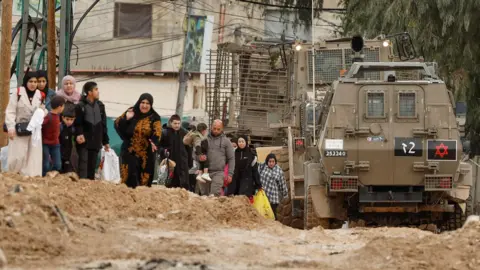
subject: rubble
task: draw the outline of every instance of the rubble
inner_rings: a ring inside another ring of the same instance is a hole
[[[0,199],[0,248],[6,254],[2,257],[0,251],[0,265],[6,263],[5,256],[9,259],[9,266],[25,269],[38,269],[39,265],[46,269],[117,269],[265,269],[269,268],[308,269],[474,269],[480,261],[480,222],[478,217],[472,216],[463,228],[457,231],[438,234],[411,228],[356,228],[333,230],[314,229],[306,231],[291,228],[261,217],[251,205],[246,197],[223,198],[201,197],[181,189],[151,188],[142,187],[133,189],[107,182],[84,180],[71,175],[53,175],[43,178],[27,178],[11,174],[2,174],[0,178],[0,193],[7,194]],[[16,188],[21,187],[23,192],[9,193]]]

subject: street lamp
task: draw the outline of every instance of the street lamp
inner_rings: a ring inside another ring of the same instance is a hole
[[[297,44],[295,47],[296,52],[297,51],[300,51],[302,48],[301,44]]]
[[[384,40],[383,43],[383,47],[388,47],[390,45],[390,41],[388,40]]]

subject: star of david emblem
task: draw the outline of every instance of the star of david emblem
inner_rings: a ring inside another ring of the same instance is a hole
[[[442,158],[446,155],[448,155],[448,146],[445,146],[442,142],[440,145],[436,146],[435,145],[436,149],[435,156],[439,155],[441,159]]]

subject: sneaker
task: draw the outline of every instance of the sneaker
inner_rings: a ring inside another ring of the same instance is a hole
[[[207,181],[210,181],[211,183],[212,180],[209,175],[208,173],[205,173],[201,175],[201,178]]]
[[[203,176],[199,174],[196,178],[196,180],[200,182],[201,183],[206,183],[206,181],[201,177]]]

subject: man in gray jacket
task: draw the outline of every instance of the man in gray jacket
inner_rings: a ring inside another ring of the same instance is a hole
[[[215,119],[212,125],[210,134],[208,136],[208,151],[207,155],[200,156],[201,161],[209,160],[209,167],[208,169],[212,182],[203,183],[197,182],[198,189],[202,195],[212,195],[219,196],[224,183],[224,173],[225,167],[228,163],[228,173],[227,182],[231,183],[235,165],[235,160],[234,151],[231,142],[223,133],[223,124],[221,120]]]

